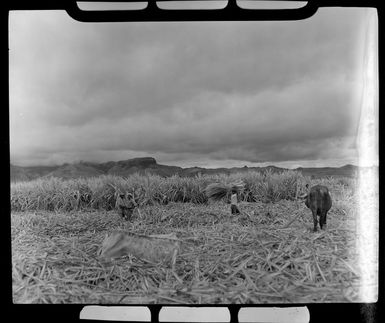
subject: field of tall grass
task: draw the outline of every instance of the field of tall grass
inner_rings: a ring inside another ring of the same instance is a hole
[[[91,178],[64,180],[57,178],[44,178],[26,182],[11,183],[11,211],[30,211],[34,210],[55,211],[88,210],[112,210],[116,204],[116,191],[129,192],[136,192],[139,205],[152,205],[157,203],[178,202],[185,202],[197,204],[204,204],[208,202],[205,190],[208,184],[215,183],[227,184],[241,180],[245,183],[244,189],[239,195],[240,201],[249,202],[276,202],[280,200],[294,200],[296,196],[304,192],[305,184],[325,184],[330,190],[343,194],[354,189],[356,184],[354,179],[343,178],[339,179],[331,178],[312,180],[295,171],[287,171],[280,173],[268,172],[264,173],[252,172],[227,175],[210,175],[187,178],[176,176],[165,178],[155,175],[143,176],[135,174],[126,178],[110,175]]]

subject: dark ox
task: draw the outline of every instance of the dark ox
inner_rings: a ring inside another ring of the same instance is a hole
[[[321,185],[317,185],[312,187],[308,193],[302,197],[305,201],[305,205],[312,211],[314,226],[314,232],[318,231],[317,230],[317,216],[319,216],[319,220],[320,228],[322,229],[326,228],[327,213],[330,209],[332,205],[332,200],[327,187]],[[308,183],[305,187],[308,188]]]
[[[133,214],[134,209],[137,207],[137,203],[135,203],[134,199],[132,194],[128,193],[122,193],[118,192],[116,199],[116,202],[115,206],[118,211],[119,215],[125,220],[130,220]]]

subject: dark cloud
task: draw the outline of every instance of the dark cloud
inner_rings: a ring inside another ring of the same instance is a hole
[[[238,160],[242,162],[273,162],[325,159],[351,159],[356,157],[355,149],[351,147],[359,122],[362,87],[361,66],[364,49],[363,34],[367,11],[363,9],[321,9],[316,16],[304,21],[286,22],[171,23],[85,24],[72,21],[64,12],[13,12],[10,18],[10,68],[11,156],[15,163],[42,163],[82,159],[86,160],[123,159],[142,154],[161,156],[161,161],[212,160]]]

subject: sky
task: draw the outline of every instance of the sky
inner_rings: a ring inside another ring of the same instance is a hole
[[[368,21],[374,19],[373,9],[355,8],[322,8],[313,17],[300,21],[268,22],[219,22],[83,23],[75,21],[63,11],[19,11],[10,13],[9,28],[10,144],[11,163],[19,166],[54,165],[83,161],[103,162],[148,156],[155,157],[158,163],[186,167],[222,167],[270,165],[292,168],[300,167],[342,166],[346,164],[358,164],[357,137],[364,100],[366,43]]]

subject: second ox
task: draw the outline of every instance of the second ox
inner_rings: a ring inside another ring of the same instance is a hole
[[[332,200],[329,191],[327,187],[322,185],[318,185],[311,187],[308,193],[301,196],[305,201],[305,205],[312,211],[314,226],[314,232],[317,231],[317,226],[318,222],[316,217],[319,216],[319,224],[321,229],[327,228],[326,227],[327,214],[330,209],[332,205]],[[306,188],[308,189],[310,185],[306,184]]]

